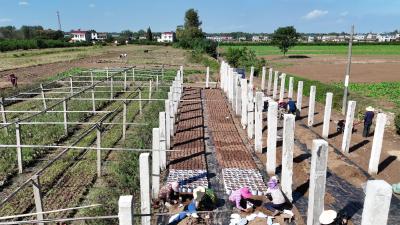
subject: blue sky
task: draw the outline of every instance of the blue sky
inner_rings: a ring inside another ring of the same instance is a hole
[[[98,31],[119,31],[127,29],[136,31],[151,26],[153,31],[164,31],[175,30],[176,26],[183,23],[184,12],[191,7],[197,9],[203,22],[203,31],[208,32],[230,32],[234,31],[255,32],[272,32],[279,26],[294,25],[299,32],[335,32],[348,31],[352,23],[356,28],[356,32],[377,32],[392,31],[400,28],[400,0],[228,0],[112,0],[0,0],[0,26],[11,25],[19,27],[23,25],[41,25],[47,28],[57,29],[57,23],[56,10],[60,11],[63,30],[67,31],[78,28],[87,29],[94,29]]]

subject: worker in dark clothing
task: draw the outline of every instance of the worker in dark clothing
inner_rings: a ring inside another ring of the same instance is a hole
[[[369,105],[366,109],[366,112],[364,116],[364,124],[363,137],[368,137],[370,132],[370,127],[371,127],[374,116],[374,108],[370,106]]]
[[[288,112],[292,114],[296,114],[297,109],[295,101],[291,98],[289,98],[288,105]]]
[[[17,79],[18,81],[18,79],[15,74],[10,74],[9,77],[9,79],[13,87],[14,88],[18,88]]]

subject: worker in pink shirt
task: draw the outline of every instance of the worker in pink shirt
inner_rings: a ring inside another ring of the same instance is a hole
[[[235,206],[237,208],[242,211],[247,211],[247,200],[251,198],[252,196],[251,192],[250,191],[246,186],[235,191],[233,191],[229,197],[229,199]]]

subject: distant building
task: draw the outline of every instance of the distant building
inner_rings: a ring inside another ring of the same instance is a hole
[[[307,41],[309,43],[311,43],[315,41],[315,37],[311,36],[308,36]]]
[[[141,36],[140,35],[139,40],[146,40],[148,38],[145,36]]]
[[[157,39],[157,42],[169,42],[171,43],[175,41],[175,33],[173,32],[165,32],[161,34],[161,38]]]
[[[211,40],[218,42],[229,42],[233,41],[233,37],[229,36],[209,36],[207,37],[206,38],[206,39]]]
[[[358,34],[353,36],[353,41],[356,42],[364,42],[366,39],[366,35],[362,34]]]
[[[91,37],[91,36],[90,32],[86,31],[83,31],[79,29],[77,30],[72,30],[70,34],[71,38],[71,42],[80,42],[89,41]]]
[[[377,35],[372,33],[368,33],[366,37],[366,41],[369,42],[376,42],[377,40]]]
[[[239,42],[246,41],[248,39],[245,37],[239,37],[238,40]]]
[[[252,42],[260,42],[262,39],[261,40],[260,36],[252,36]]]

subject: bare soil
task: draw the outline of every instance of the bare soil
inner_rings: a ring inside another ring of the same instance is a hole
[[[275,56],[268,56],[264,57],[273,68],[314,80],[318,80],[325,83],[332,82],[338,82],[343,81],[346,69],[347,60],[347,56],[329,55],[308,55],[304,58],[291,58]],[[373,56],[353,56],[351,68],[351,82],[359,82],[368,83],[390,81],[400,81],[400,75],[394,71],[400,71],[400,58],[395,56]]]

